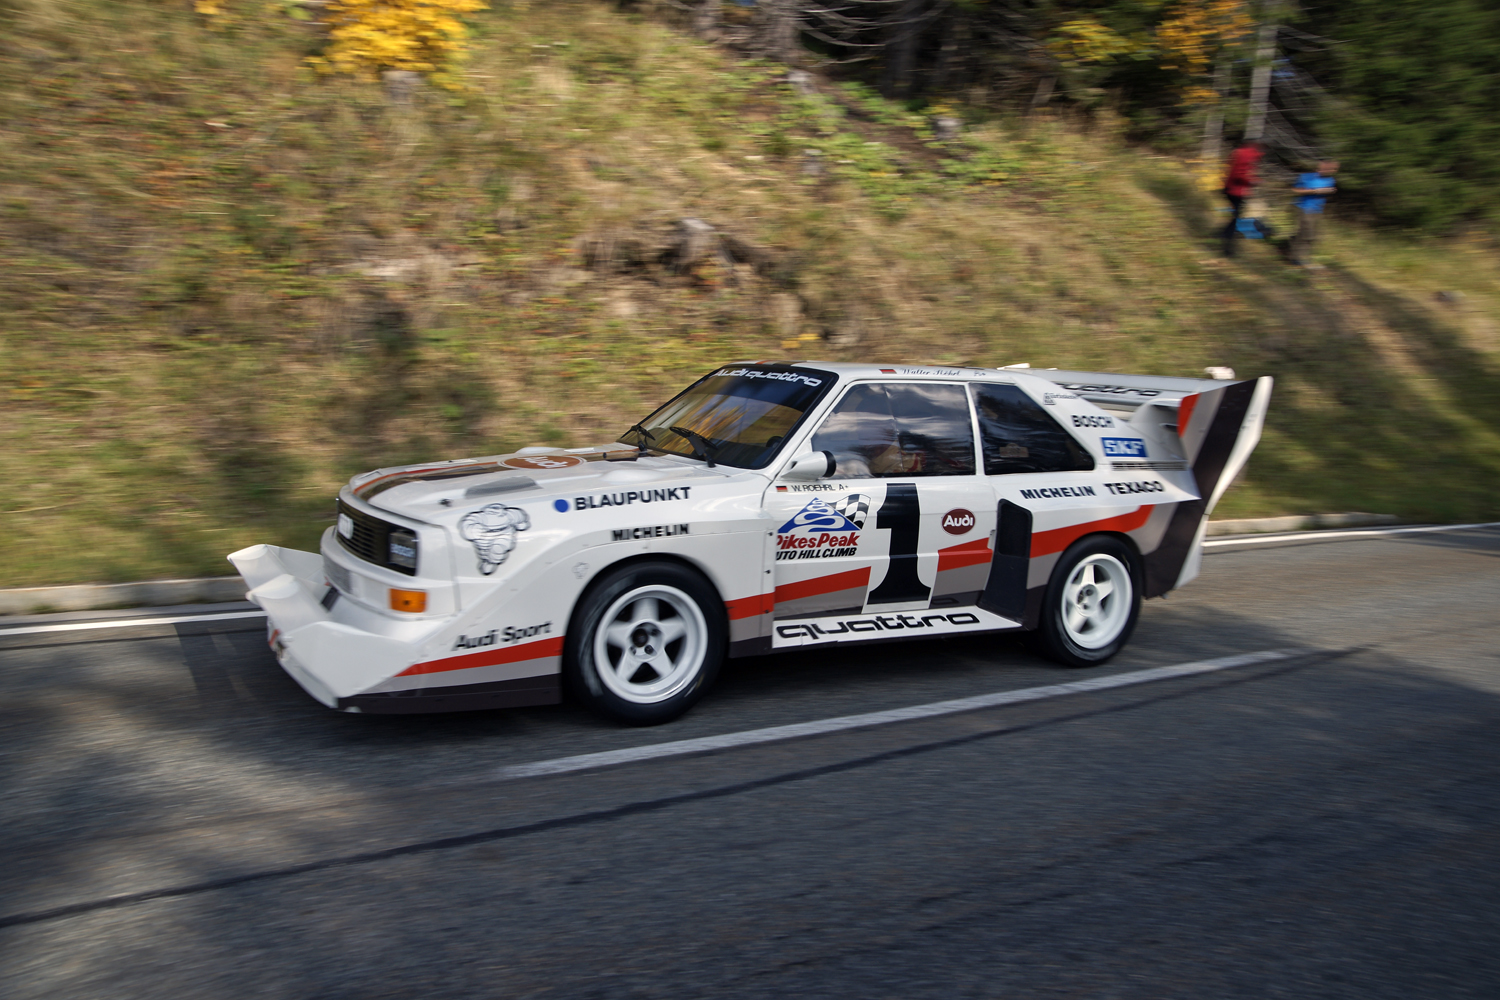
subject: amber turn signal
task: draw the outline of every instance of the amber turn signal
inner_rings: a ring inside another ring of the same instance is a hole
[[[413,590],[406,590],[391,588],[389,592],[390,607],[393,610],[411,613],[420,613],[425,611],[427,602],[427,595],[425,591]]]

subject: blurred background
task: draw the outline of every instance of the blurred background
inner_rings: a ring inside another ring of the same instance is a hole
[[[894,0],[492,0],[0,0],[0,401],[9,434],[0,455],[0,506],[24,538],[0,572],[3,587],[227,573],[224,553],[255,541],[314,547],[346,477],[381,465],[609,440],[712,365],[758,357],[1009,365],[1192,375],[1212,365],[1278,378],[1266,438],[1218,517],[1363,510],[1424,522],[1500,518],[1500,269],[1495,250],[1500,207],[1500,10],[1479,0],[1417,2]],[[1223,159],[1245,135],[1267,142],[1259,193],[1273,238],[1244,241],[1233,261],[1221,258]],[[1321,156],[1343,162],[1312,271],[1288,263],[1294,178]]]

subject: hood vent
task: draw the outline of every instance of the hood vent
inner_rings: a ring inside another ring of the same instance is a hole
[[[511,476],[488,483],[471,486],[465,490],[464,495],[465,499],[502,494],[537,488],[537,483],[528,476]]]

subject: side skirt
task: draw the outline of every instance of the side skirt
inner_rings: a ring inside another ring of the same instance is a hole
[[[342,711],[376,714],[417,714],[513,708],[556,704],[561,702],[560,674],[548,674],[503,681],[358,695],[338,699],[337,708]]]

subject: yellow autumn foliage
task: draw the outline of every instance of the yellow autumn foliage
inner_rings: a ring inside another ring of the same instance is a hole
[[[1157,27],[1156,37],[1162,65],[1169,69],[1181,70],[1193,75],[1207,74],[1214,57],[1222,46],[1241,40],[1255,24],[1247,0],[1181,0]]]
[[[1047,49],[1062,62],[1075,65],[1104,62],[1120,55],[1130,53],[1134,48],[1131,41],[1107,26],[1091,18],[1078,18],[1066,22],[1059,26],[1047,44]]]
[[[454,89],[458,84],[451,72],[454,63],[463,58],[468,31],[459,15],[488,8],[484,0],[330,0],[322,17],[329,30],[329,42],[322,55],[308,60],[319,71],[373,78],[382,70],[403,70],[432,74],[435,82]]]

